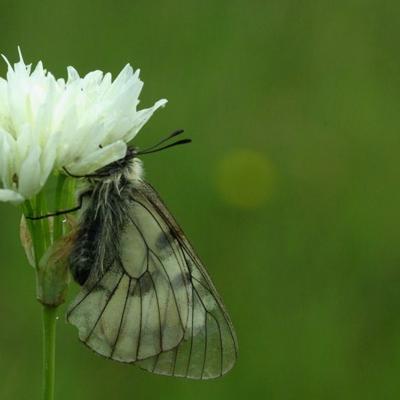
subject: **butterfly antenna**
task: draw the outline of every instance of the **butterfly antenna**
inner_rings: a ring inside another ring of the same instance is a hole
[[[148,150],[143,151],[138,153],[138,155],[141,155],[153,153],[172,147],[179,145],[191,143],[193,141],[190,139],[184,139],[180,140],[171,144],[152,150],[146,149]]]
[[[183,133],[184,131],[185,130],[181,129],[173,132],[156,144],[151,146],[150,147],[143,150],[143,152],[148,152],[146,151],[152,150],[157,147],[174,137],[179,135]]]
[[[184,139],[180,140],[168,145],[160,147],[159,146],[171,139],[183,133],[185,131],[182,129],[173,132],[165,138],[156,144],[137,153],[139,155],[148,154],[160,151],[174,146],[184,144],[192,142],[191,141],[190,139]]]

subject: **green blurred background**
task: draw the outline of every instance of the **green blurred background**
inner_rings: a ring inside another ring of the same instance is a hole
[[[232,399],[255,398],[278,399],[398,399],[400,395],[400,258],[399,115],[400,101],[399,2],[394,0],[298,1],[236,1],[51,1],[1,1],[0,49],[12,61],[17,61],[17,45],[21,45],[26,62],[44,61],[46,67],[58,76],[66,76],[66,65],[73,65],[83,74],[97,68],[117,74],[128,61],[141,69],[145,84],[141,104],[146,107],[163,96],[170,100],[166,108],[155,115],[136,140],[139,145],[151,144],[176,128],[185,128],[194,144],[146,157],[145,163],[148,179],[156,186],[203,258],[232,316],[239,337],[240,357],[232,372],[220,380],[201,382],[162,377],[97,357],[78,342],[76,329],[66,324],[61,311],[58,326],[58,342],[56,399]],[[8,204],[0,204],[0,252],[3,260],[0,270],[0,399],[39,399],[41,390],[41,311],[35,300],[34,272],[27,264],[18,241],[19,211]]]

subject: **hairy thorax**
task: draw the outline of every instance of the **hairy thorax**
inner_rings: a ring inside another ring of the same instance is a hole
[[[122,170],[105,177],[89,179],[87,189],[82,193],[83,205],[80,217],[80,222],[75,245],[70,256],[70,269],[75,281],[81,285],[85,284],[90,279],[94,282],[99,280],[106,270],[110,268],[118,255],[120,237],[126,221],[126,215],[128,211],[132,190],[135,190],[135,183],[139,182],[143,175],[141,161],[135,158]]]

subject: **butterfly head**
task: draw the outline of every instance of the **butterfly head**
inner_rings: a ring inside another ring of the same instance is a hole
[[[132,169],[138,169],[134,166],[142,163],[137,157],[138,153],[137,148],[133,147],[128,147],[126,153],[124,157],[113,162],[97,170],[92,174],[85,176],[89,179],[93,181],[101,181],[114,178],[123,175],[129,175]]]
[[[131,179],[140,178],[142,175],[142,164],[138,157],[144,155],[156,152],[178,145],[190,143],[191,139],[182,139],[165,145],[163,144],[183,132],[183,130],[177,130],[169,135],[158,143],[145,149],[141,150],[136,147],[128,147],[124,157],[99,169],[93,174],[87,177],[93,180],[102,180],[116,177],[124,175]]]

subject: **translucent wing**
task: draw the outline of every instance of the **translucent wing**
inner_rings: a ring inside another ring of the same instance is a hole
[[[230,319],[210,279],[186,238],[151,186],[143,182],[133,188],[126,217],[127,222],[119,242],[120,254],[109,261],[109,265],[99,279],[88,279],[81,292],[70,307],[67,316],[68,321],[78,327],[80,340],[100,355],[122,362],[133,362],[145,369],[155,373],[199,379],[215,378],[222,375],[231,369],[237,357],[237,341]]]
[[[153,218],[139,203],[131,200],[126,224],[119,242],[120,252],[98,280],[88,279],[81,292],[70,307],[66,319],[78,328],[80,340],[100,355],[122,362],[133,362],[145,359],[173,349],[183,340],[190,312],[191,296],[191,287],[184,254],[180,247],[169,235],[165,236],[163,232],[168,232],[168,225],[160,219]]]
[[[232,324],[220,298],[208,275],[185,236],[152,187],[144,182],[140,191],[133,196],[134,201],[139,204],[156,220],[162,219],[163,223],[168,226],[170,232],[163,232],[174,239],[184,255],[184,259],[189,275],[191,304],[184,337],[178,346],[168,352],[161,352],[157,355],[136,363],[141,367],[154,373],[198,379],[206,379],[219,377],[231,369],[237,359],[237,340]]]

